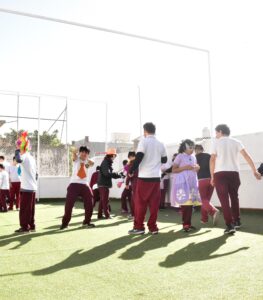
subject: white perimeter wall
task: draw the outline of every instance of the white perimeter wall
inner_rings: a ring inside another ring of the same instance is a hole
[[[263,209],[263,178],[261,181],[257,181],[254,177],[249,167],[241,156],[240,163],[240,175],[242,183],[240,189],[240,204],[241,208],[246,208]],[[65,198],[66,194],[66,190],[69,183],[69,177],[40,177],[39,182],[39,194],[40,198]],[[263,133],[255,133],[235,137],[242,141],[246,148],[253,158],[256,165],[258,167],[262,161],[263,163]],[[127,153],[123,153],[119,155],[114,163],[114,170],[118,172],[122,170],[122,160],[127,158]],[[120,198],[123,188],[119,189],[116,185],[117,181],[113,180],[113,188],[111,189],[110,196],[116,198]],[[178,148],[177,144],[172,145],[167,145],[167,151],[170,159],[173,153],[177,152]],[[89,177],[94,170],[95,167],[101,163],[102,159],[101,157],[95,157],[95,165],[89,172]],[[202,142],[206,152],[210,152],[211,140]],[[216,205],[220,206],[216,193],[215,191],[212,200],[212,202]],[[169,202],[169,194],[166,201]]]

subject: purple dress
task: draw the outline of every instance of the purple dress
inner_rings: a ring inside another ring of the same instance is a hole
[[[198,187],[198,182],[197,173],[192,170],[185,170],[181,172],[174,174],[174,178],[171,191],[171,206],[176,207],[183,205],[200,205],[200,197]],[[178,165],[179,167],[183,167],[187,165],[192,165],[193,167],[196,163],[196,157],[193,155],[189,155],[185,153],[180,153],[176,158],[173,165]]]

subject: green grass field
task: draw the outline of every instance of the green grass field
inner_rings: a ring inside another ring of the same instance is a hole
[[[217,228],[207,226],[200,228],[199,213],[194,213],[193,224],[199,228],[196,232],[186,233],[181,232],[180,215],[170,208],[160,212],[159,219],[160,235],[128,236],[127,231],[132,228],[132,222],[119,215],[119,203],[113,202],[113,210],[116,215],[114,219],[97,221],[94,213],[95,229],[81,229],[83,217],[82,202],[76,205],[69,229],[61,232],[58,230],[63,212],[63,202],[37,204],[36,216],[37,232],[26,235],[16,235],[12,232],[18,228],[18,212],[14,211],[6,214],[0,214],[0,299],[98,299],[263,299],[263,212],[247,212],[242,214],[243,229],[232,236],[223,235],[223,219]]]

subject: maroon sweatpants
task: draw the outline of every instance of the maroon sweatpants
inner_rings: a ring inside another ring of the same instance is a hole
[[[169,185],[169,179],[164,179],[163,184],[163,189],[161,189],[161,193],[160,208],[164,208],[165,206],[165,201],[166,195],[168,191]]]
[[[239,202],[238,191],[240,184],[239,172],[225,171],[223,172],[218,172],[214,174],[214,180],[217,194],[220,201],[225,221],[226,225],[229,225],[235,222],[240,220],[240,215]],[[231,207],[229,206],[231,201]],[[228,201],[230,197],[230,202]]]
[[[214,189],[214,188],[211,184],[211,179],[207,178],[209,179],[200,179],[199,182],[199,190],[201,198],[202,203],[201,210],[201,219],[203,222],[207,222],[208,220],[208,215],[213,216],[214,214],[217,210],[210,202]]]
[[[191,205],[181,205],[182,217],[183,226],[186,227],[184,226],[189,226],[189,227],[191,226],[191,222],[193,206]]]
[[[156,225],[158,215],[160,200],[160,182],[148,182],[138,178],[137,182],[135,198],[135,210],[134,225],[134,229],[143,230],[145,229],[144,224],[145,217],[146,215],[148,206],[150,211],[150,216],[147,224],[149,229],[149,231],[153,232],[158,230],[157,223]]]
[[[127,203],[128,201],[130,208],[131,211],[131,204],[132,190],[130,186],[129,189],[124,188],[124,189],[121,196],[121,209],[124,211],[128,212],[128,208]]]
[[[98,189],[94,189],[93,192],[93,207],[95,207],[97,202],[99,203],[100,200],[99,191]]]
[[[10,195],[9,190],[1,189],[0,192],[0,211],[5,211],[6,213],[7,209],[6,198],[8,198],[10,202]]]
[[[10,186],[10,203],[9,208],[12,209],[13,209],[14,202],[15,202],[17,210],[20,206],[20,192],[21,182],[12,182]]]
[[[137,178],[135,179],[133,179],[132,184],[131,200],[130,203],[130,213],[134,218],[135,210],[135,198],[136,194],[137,182]]]
[[[62,224],[63,226],[67,226],[71,220],[72,212],[77,197],[81,197],[83,200],[85,212],[85,218],[83,222],[83,224],[89,224],[91,220],[93,209],[92,194],[91,190],[89,186],[85,184],[73,183],[71,183],[68,187],[67,189],[67,193],[65,207],[65,212],[62,220]]]
[[[29,192],[21,191],[20,196],[20,209],[19,213],[20,227],[24,230],[30,230],[35,229],[35,192]]]
[[[98,218],[101,218],[102,216],[103,211],[104,213],[105,219],[110,217],[109,200],[109,188],[105,187],[99,187],[100,201],[98,212]]]

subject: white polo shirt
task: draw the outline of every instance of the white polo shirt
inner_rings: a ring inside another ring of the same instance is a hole
[[[4,171],[0,172],[0,189],[5,190],[9,190],[10,188],[9,179],[9,175],[7,171],[6,170],[2,170]]]
[[[214,140],[211,153],[216,155],[215,166],[215,173],[223,171],[232,171],[239,172],[239,155],[240,151],[244,149],[244,147],[242,143],[238,140],[234,138],[224,136],[222,137]]]
[[[137,151],[137,152],[141,152],[145,154],[142,161],[139,166],[139,178],[160,178],[161,176],[161,164],[162,166],[161,159],[162,157],[166,157],[167,155],[165,147],[162,143],[158,141],[154,135],[149,135],[149,136],[142,138],[138,146]]]
[[[85,165],[89,162],[87,160],[85,161],[80,160],[80,158],[77,158],[73,163],[72,175],[70,181],[70,183],[76,183],[83,184],[87,185],[88,183],[88,173],[86,168],[85,166],[86,177],[82,179],[78,176],[77,177],[78,172],[80,169],[81,163],[84,163]]]
[[[21,157],[22,162],[20,163],[21,169],[21,190],[34,191],[38,190],[37,189],[37,181],[36,176],[37,172],[36,167],[36,163],[34,158],[29,152],[25,152]]]
[[[18,170],[19,166],[18,165],[14,166],[16,165],[10,165],[9,170],[9,171],[10,182],[20,182],[21,180],[20,175],[19,177]]]

